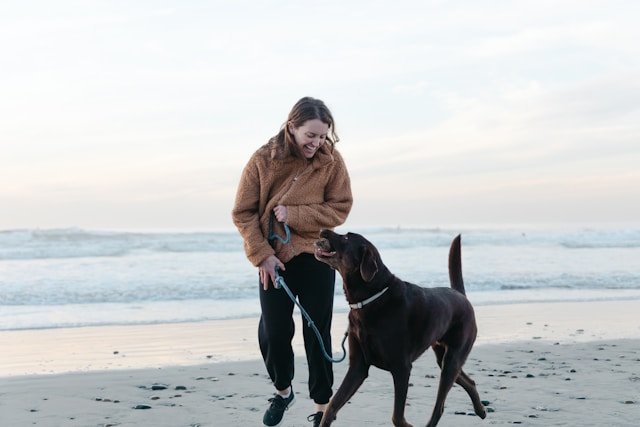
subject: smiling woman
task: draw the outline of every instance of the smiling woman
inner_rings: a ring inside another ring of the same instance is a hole
[[[318,119],[305,121],[303,125],[294,128],[293,124],[289,123],[289,132],[293,135],[296,142],[295,145],[301,155],[308,159],[312,158],[321,145],[325,142],[329,128],[329,125]]]
[[[233,220],[243,238],[246,255],[250,262],[259,269],[259,292],[262,311],[259,328],[259,343],[268,373],[277,391],[264,415],[263,422],[265,426],[277,426],[294,399],[292,387],[294,364],[292,341],[294,335],[293,304],[286,293],[270,285],[274,281],[278,269],[292,294],[294,300],[296,296],[316,323],[325,348],[331,349],[330,333],[336,272],[313,257],[313,245],[322,228],[332,228],[344,223],[351,209],[352,201],[349,176],[342,158],[334,147],[338,139],[332,114],[321,100],[305,97],[295,104],[279,133],[253,155],[243,171],[232,213]],[[304,325],[303,332],[309,367],[309,392],[316,405],[314,413],[310,416],[318,426],[325,407],[332,395],[333,373],[331,362],[326,361],[310,325]],[[290,240],[270,240],[276,225],[275,219],[290,232]]]

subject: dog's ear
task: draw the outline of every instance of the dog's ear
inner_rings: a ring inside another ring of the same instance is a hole
[[[375,255],[368,246],[364,245],[363,250],[362,257],[360,267],[360,272],[362,277],[365,282],[370,282],[378,271],[378,266]]]

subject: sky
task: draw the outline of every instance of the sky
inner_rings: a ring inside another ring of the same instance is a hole
[[[304,95],[323,99],[333,113],[340,140],[336,147],[344,157],[351,176],[354,204],[346,226],[405,226],[436,227],[460,224],[639,224],[640,220],[640,1],[472,1],[194,1],[58,1],[0,2],[0,230],[23,228],[67,228],[130,230],[233,230],[230,215],[240,174],[250,155],[279,130],[293,104]]]

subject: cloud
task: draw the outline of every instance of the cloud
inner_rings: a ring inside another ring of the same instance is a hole
[[[423,80],[417,82],[412,84],[402,84],[392,87],[392,93],[412,96],[416,96],[422,94],[429,86],[427,82]]]
[[[567,47],[578,47],[582,45],[591,45],[593,41],[593,34],[599,34],[610,32],[612,28],[608,23],[600,22],[589,22],[578,24],[567,24],[527,28],[508,34],[487,37],[482,39],[468,50],[468,55],[480,57],[495,57],[510,56],[535,51],[565,51]]]
[[[342,140],[338,146],[348,162],[358,203],[428,206],[431,200],[442,205],[442,218],[448,206],[465,205],[458,213],[484,204],[484,217],[501,216],[500,201],[505,198],[519,201],[533,211],[512,208],[512,218],[534,216],[535,200],[580,199],[584,208],[589,197],[611,200],[625,180],[637,184],[639,117],[640,30],[638,2],[526,1],[512,4],[501,1],[474,2],[416,1],[392,7],[384,1],[324,3],[246,2],[135,3],[115,6],[109,2],[3,3],[0,7],[0,107],[0,205],[19,208],[10,220],[0,217],[0,227],[40,215],[42,224],[54,217],[81,226],[100,216],[107,227],[109,215],[98,215],[98,206],[114,213],[129,203],[136,205],[136,218],[158,218],[152,208],[174,213],[182,202],[185,223],[192,224],[196,210],[226,223],[238,176],[250,154],[279,128],[293,102],[306,94],[322,98],[333,108]],[[84,217],[72,207],[90,199],[96,208]],[[126,215],[115,215],[125,224]]]
[[[635,175],[636,164],[640,163],[640,95],[637,82],[624,74],[576,84],[572,87],[553,90],[535,82],[520,88],[516,87],[484,98],[465,98],[460,94],[453,94],[443,99],[449,111],[448,117],[435,126],[414,132],[344,148],[351,163],[355,181],[361,183],[361,191],[370,193],[373,198],[398,198],[430,194],[433,182],[440,182],[450,192],[483,186],[488,190],[493,187],[519,189],[526,193],[532,184],[551,187],[572,182],[586,191],[594,181],[601,180],[603,176]]]

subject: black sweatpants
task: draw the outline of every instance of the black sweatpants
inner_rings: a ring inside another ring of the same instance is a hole
[[[291,343],[295,328],[293,318],[294,303],[289,297],[284,289],[275,289],[271,284],[266,292],[260,283],[260,300],[262,312],[259,325],[258,335],[260,347],[266,367],[271,379],[278,390],[283,390],[291,385],[294,374],[294,356]],[[330,330],[332,317],[335,282],[335,271],[325,264],[316,260],[313,255],[304,253],[297,256],[285,264],[286,270],[280,272],[286,284],[310,316],[321,334],[327,354],[331,355],[331,343]],[[333,374],[332,363],[325,359],[315,334],[303,317],[303,336],[309,370],[309,387],[310,397],[317,404],[327,404],[332,396]]]

